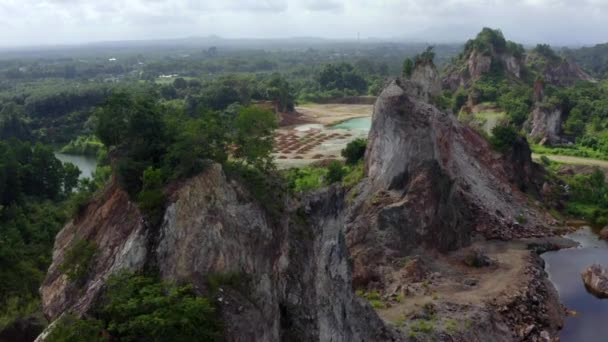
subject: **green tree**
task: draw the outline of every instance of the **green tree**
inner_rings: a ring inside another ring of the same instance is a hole
[[[291,88],[289,83],[279,74],[273,74],[269,81],[267,82],[265,92],[265,97],[270,100],[276,103],[279,111],[283,112],[292,111],[294,110],[294,96]]]
[[[97,121],[96,133],[100,140],[108,147],[116,146],[122,143],[128,134],[127,130],[128,124],[134,104],[132,98],[126,93],[114,93],[96,113]]]
[[[328,166],[327,171],[326,180],[328,184],[332,184],[337,182],[341,182],[345,175],[346,175],[346,171],[343,165],[338,161],[332,161]]]
[[[432,64],[436,55],[434,51],[434,46],[428,46],[424,51],[416,56],[415,56],[414,60],[414,64],[416,65],[423,64]]]
[[[78,187],[79,181],[79,177],[81,173],[80,169],[72,163],[63,164],[64,169],[63,184],[63,189],[66,197],[70,195],[72,191]]]
[[[214,307],[206,298],[197,297],[194,292],[192,286],[178,286],[174,284],[158,281],[152,278],[123,273],[110,278],[107,283],[107,291],[104,296],[105,302],[100,316],[107,324],[107,328],[111,335],[119,338],[123,341],[215,341],[221,338],[221,330]]]
[[[501,152],[505,152],[509,150],[513,147],[519,136],[516,129],[511,125],[497,125],[492,129],[492,133],[491,142],[495,149]]]
[[[468,94],[466,90],[462,87],[459,87],[457,91],[454,93],[452,101],[452,111],[455,113],[459,113],[462,108],[466,103],[468,100]]]
[[[584,133],[586,124],[583,118],[583,112],[579,107],[575,107],[570,113],[567,120],[564,124],[564,130],[566,134],[576,137],[580,136]]]
[[[403,63],[403,72],[402,70],[403,77],[409,79],[411,76],[413,72],[414,67],[414,63],[411,58],[406,58]]]
[[[102,321],[91,319],[86,320],[80,319],[72,315],[64,315],[54,326],[54,327],[45,339],[46,342],[80,342],[84,341],[97,342],[107,342],[110,340],[103,335],[104,325]]]
[[[336,90],[342,92],[346,90],[351,90],[359,94],[365,94],[368,86],[366,80],[360,75],[356,71],[353,66],[347,63],[342,63],[337,65],[331,64],[325,65],[318,76],[318,80],[321,90],[328,91]]]
[[[347,164],[351,165],[355,165],[359,160],[363,159],[366,150],[367,144],[367,139],[358,138],[348,143],[346,147],[341,151],[341,155],[345,158]]]
[[[267,110],[253,106],[241,108],[235,122],[236,134],[236,147],[235,156],[242,159],[248,164],[262,170],[268,169],[272,167],[272,158],[271,154],[274,146],[274,131],[277,126],[277,120],[275,114]]]

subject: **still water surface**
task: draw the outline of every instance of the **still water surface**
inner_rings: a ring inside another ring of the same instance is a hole
[[[545,268],[551,280],[559,292],[561,302],[569,309],[577,312],[576,316],[567,318],[560,336],[562,342],[608,342],[608,299],[599,299],[587,292],[581,278],[581,272],[587,267],[594,263],[598,263],[608,268],[608,243],[598,239],[596,232],[589,227],[584,227],[576,232],[565,236],[580,243],[581,247],[545,253],[542,256],[546,263]]]
[[[371,117],[364,117],[360,118],[354,118],[332,126],[329,128],[334,129],[358,130],[369,131],[371,127]]]
[[[59,153],[55,153],[56,158],[60,160],[60,161],[64,163],[69,162],[75,165],[80,169],[81,173],[79,178],[82,179],[87,178],[91,178],[93,173],[96,168],[97,162],[95,157],[86,156],[82,155],[71,155]]]

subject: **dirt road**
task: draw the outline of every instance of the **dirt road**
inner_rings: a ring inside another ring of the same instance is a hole
[[[601,160],[588,158],[567,156],[557,155],[543,155],[551,160],[557,162],[562,163],[579,165],[596,166],[608,169],[608,161]],[[540,159],[541,154],[532,154],[532,158],[536,160]]]

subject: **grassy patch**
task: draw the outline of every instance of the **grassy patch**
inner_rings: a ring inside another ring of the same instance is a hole
[[[369,302],[371,306],[375,309],[382,309],[386,308],[386,304],[383,301],[379,300],[370,300]]]
[[[79,137],[69,142],[68,144],[61,148],[60,152],[66,154],[82,155],[93,156],[97,156],[104,148],[103,143],[97,138],[93,136],[79,136]]]
[[[446,331],[451,334],[455,334],[459,332],[460,330],[460,326],[459,322],[453,319],[447,319],[444,324]]]
[[[587,147],[575,145],[571,147],[552,147],[542,146],[534,143],[531,147],[533,153],[541,155],[558,155],[588,158],[604,160],[608,160],[608,154]]]
[[[383,300],[380,293],[378,291],[374,291],[366,292],[362,290],[358,290],[357,289],[356,294],[360,297],[367,300],[374,309],[383,309],[387,307],[387,305]]]
[[[519,213],[521,214],[516,215],[515,220],[520,224],[524,224],[528,222],[528,221],[527,217],[523,214]]]
[[[423,320],[418,320],[413,323],[410,327],[409,334],[409,336],[414,338],[418,336],[420,334],[428,334],[434,331],[435,329],[435,322],[432,320],[427,320],[421,319]]]
[[[312,191],[321,188],[325,185],[325,179],[328,173],[327,168],[313,167],[305,167],[303,168],[295,168],[286,170],[283,174],[287,181],[288,187],[291,191],[298,193]]]
[[[365,176],[364,164],[362,161],[357,164],[349,169],[348,173],[344,177],[342,184],[346,187],[351,187],[359,183]]]
[[[492,134],[492,129],[498,125],[501,121],[507,119],[507,114],[504,112],[481,112],[473,114],[473,122],[479,126],[485,133],[491,136]]]

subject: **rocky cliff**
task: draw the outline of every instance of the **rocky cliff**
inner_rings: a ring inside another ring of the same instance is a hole
[[[426,101],[432,88],[420,82],[392,81],[376,102],[366,158],[366,178],[350,190],[335,186],[311,194],[300,200],[285,198],[282,213],[270,215],[242,184],[227,177],[218,164],[177,187],[171,194],[161,227],[151,227],[123,190],[112,184],[57,236],[53,262],[41,290],[45,315],[52,321],[67,312],[83,315],[92,310],[108,276],[120,270],[155,270],[162,279],[193,283],[197,292],[208,296],[208,278],[235,274],[242,285],[237,288],[225,285],[214,299],[219,308],[227,341],[510,341],[515,340],[542,341],[554,334],[562,321],[559,304],[536,256],[527,249],[528,242],[511,240],[543,237],[552,233],[543,210],[528,205],[528,195],[537,189],[537,168],[531,161],[528,145],[520,141],[507,156],[494,152],[484,138]],[[88,240],[97,248],[84,279],[75,283],[60,271],[67,253],[80,240]]]
[[[530,128],[530,137],[542,145],[557,145],[563,142],[563,140],[560,135],[562,130],[563,114],[561,109],[559,108],[541,103],[536,103],[533,111],[532,111],[529,122]]]
[[[442,87],[451,91],[455,91],[460,87],[467,88],[484,75],[489,74],[493,68],[500,68],[505,70],[507,76],[516,79],[521,78],[524,67],[524,63],[522,58],[518,57],[507,51],[499,51],[493,48],[486,52],[482,52],[475,50],[470,51],[458,61],[447,67],[442,80]]]
[[[536,257],[515,245],[506,244],[499,248],[493,243],[479,241],[496,240],[509,241],[553,235],[551,228],[544,224],[551,220],[544,211],[528,204],[528,198],[538,190],[542,171],[530,160],[531,152],[525,140],[518,141],[506,156],[493,152],[487,141],[472,129],[459,123],[454,117],[425,102],[418,84],[397,79],[386,87],[376,102],[366,155],[367,179],[351,192],[352,199],[346,215],[346,239],[353,262],[354,286],[365,291],[379,291],[384,294],[388,308],[379,311],[384,319],[394,319],[399,311],[407,317],[426,316],[410,306],[411,302],[428,303],[428,295],[465,296],[467,300],[450,299],[433,301],[435,316],[448,320],[458,311],[463,317],[476,316],[479,337],[460,335],[456,340],[472,341],[483,340],[509,340],[526,329],[522,322],[534,322],[536,331],[529,331],[523,339],[538,340],[556,330],[562,319],[556,294],[547,280],[541,280],[544,274]],[[489,252],[501,250],[495,257],[498,263],[486,273],[492,278],[485,280],[470,268],[458,266],[462,254],[483,250]],[[529,297],[543,297],[542,310],[548,315],[533,319],[536,304],[528,303]],[[525,283],[531,294],[512,293],[508,288],[513,281]],[[504,306],[520,307],[524,317],[507,309],[495,310],[497,301]],[[470,290],[477,293],[469,298],[463,284],[473,284]],[[507,269],[519,271],[503,279],[501,273]],[[491,296],[482,289],[492,287]],[[405,331],[416,329],[407,323]],[[492,324],[505,328],[501,328],[489,329]],[[499,286],[494,281],[505,281]],[[398,298],[407,298],[404,303]]]
[[[442,90],[441,80],[439,72],[432,61],[423,61],[416,63],[410,79],[410,80],[421,88],[422,92],[421,93],[427,102],[440,95]]]
[[[376,104],[366,157],[367,179],[359,188],[360,193],[354,202],[347,234],[352,248],[357,249],[358,242],[376,228],[380,235],[376,240],[378,244],[376,250],[371,250],[367,240],[363,239],[365,252],[373,255],[361,262],[373,274],[387,261],[377,255],[402,257],[421,245],[447,252],[469,245],[473,236],[478,234],[487,238],[509,239],[542,235],[546,232],[542,225],[544,213],[528,208],[525,194],[519,190],[537,191],[539,186],[535,183],[540,169],[530,160],[530,151],[525,142],[518,143],[509,157],[493,152],[487,141],[472,129],[459,123],[454,117],[433,107],[419,97],[416,85],[408,81],[394,81],[384,90]],[[516,217],[526,215],[525,222],[516,223]],[[377,199],[377,204],[370,203],[370,199]],[[366,279],[358,279],[363,283],[368,283]]]
[[[263,209],[240,184],[227,179],[219,165],[214,165],[202,174],[188,181],[174,193],[159,231],[146,226],[144,219],[125,193],[116,186],[110,186],[102,196],[88,206],[83,214],[66,226],[57,238],[53,263],[41,290],[45,315],[52,321],[65,312],[82,315],[91,310],[107,278],[119,270],[140,271],[148,267],[156,267],[162,279],[192,283],[200,294],[205,294],[209,275],[238,274],[246,290],[223,288],[221,297],[216,298],[225,326],[226,341],[353,341],[392,340],[391,333],[369,306],[356,297],[351,289],[351,273],[340,214],[343,204],[341,190],[333,188],[310,198],[298,208],[301,212],[288,212],[278,220],[270,219]],[[86,278],[78,285],[72,283],[59,270],[66,253],[79,238],[95,242],[97,250]]]
[[[526,63],[530,68],[535,70],[539,76],[541,76],[545,83],[551,85],[564,87],[571,86],[580,81],[594,81],[592,77],[583,70],[575,61],[552,54],[548,55],[544,55],[538,52],[537,48],[526,55]]]

